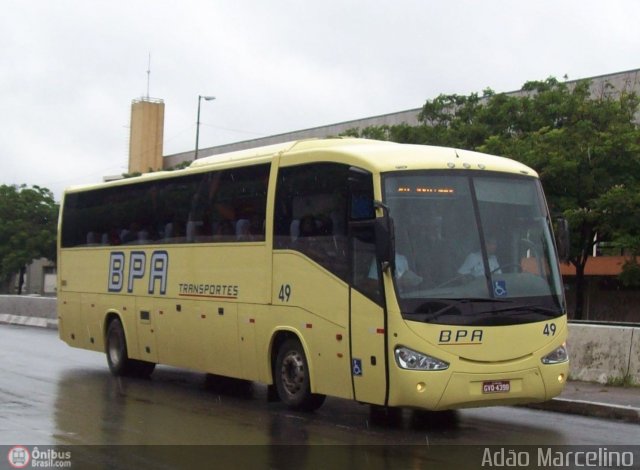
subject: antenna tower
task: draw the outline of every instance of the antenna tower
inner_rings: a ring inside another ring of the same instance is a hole
[[[150,72],[151,57],[151,53],[149,53],[148,60],[147,80],[147,90],[146,97],[148,101],[150,97],[150,76],[151,70]]]

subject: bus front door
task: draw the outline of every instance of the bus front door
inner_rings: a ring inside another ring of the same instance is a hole
[[[385,344],[385,320],[383,307],[377,304],[356,290],[350,288],[350,303],[351,307],[350,324],[351,352],[351,368],[354,393],[354,399],[362,402],[380,405],[386,405],[388,393],[388,382],[387,363]]]

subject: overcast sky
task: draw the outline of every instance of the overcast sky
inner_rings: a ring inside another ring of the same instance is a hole
[[[515,91],[526,81],[551,77],[576,79],[640,68],[640,3],[636,0],[531,0],[320,0],[3,0],[0,20],[0,184],[35,184],[52,189],[58,200],[65,186],[102,181],[101,177],[127,171],[130,108],[131,100],[147,95],[148,58],[151,53],[150,96],[165,100],[164,155],[194,149],[198,94],[217,96],[215,101],[202,102],[200,148],[419,107],[441,93],[469,94],[489,87],[497,91]]]

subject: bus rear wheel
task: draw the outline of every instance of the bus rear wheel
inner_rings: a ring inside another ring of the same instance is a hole
[[[155,363],[144,361],[136,360],[129,358],[126,343],[126,339],[123,325],[119,319],[114,319],[109,323],[106,336],[106,353],[108,365],[111,372],[114,376],[132,376],[145,378],[149,377],[155,368]]]
[[[275,376],[276,386],[279,398],[285,405],[291,409],[303,411],[312,411],[318,408],[323,404],[326,397],[323,395],[311,393],[310,380],[308,365],[304,351],[300,342],[296,339],[290,339],[281,344],[276,361]]]

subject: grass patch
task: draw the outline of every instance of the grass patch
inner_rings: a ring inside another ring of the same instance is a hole
[[[635,382],[634,378],[630,375],[626,375],[621,377],[609,377],[607,380],[606,385],[612,386],[623,387],[635,387],[640,385]]]

